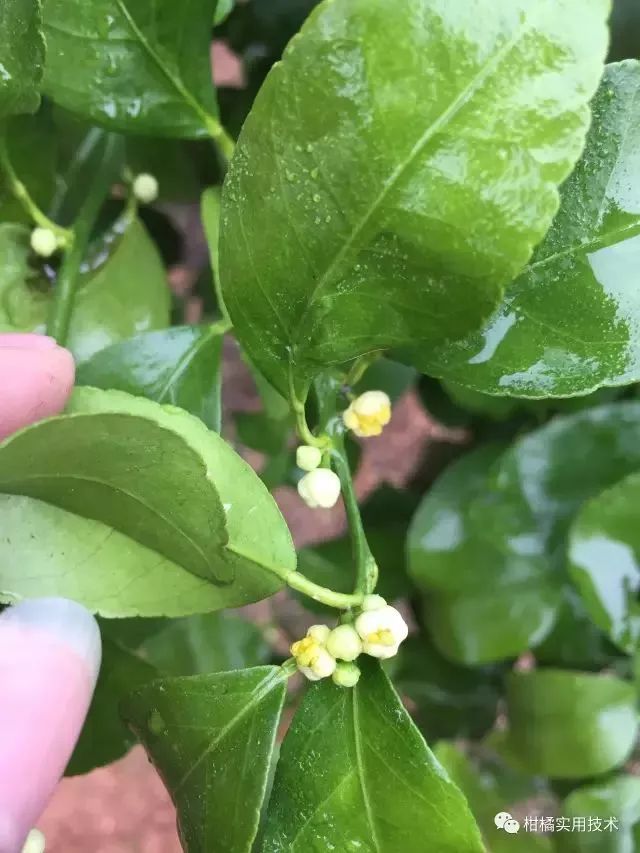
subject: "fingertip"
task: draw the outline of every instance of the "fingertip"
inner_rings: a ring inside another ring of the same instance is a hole
[[[58,414],[63,410],[72,390],[75,379],[75,364],[71,353],[46,336],[34,335],[8,334],[0,336],[0,398],[3,402],[0,418],[0,440],[20,429],[41,419]]]
[[[8,608],[0,614],[0,637],[3,630],[17,628],[25,632],[34,631],[66,646],[84,662],[94,686],[101,663],[101,638],[98,625],[93,615],[79,603],[64,598],[50,597],[23,600]]]

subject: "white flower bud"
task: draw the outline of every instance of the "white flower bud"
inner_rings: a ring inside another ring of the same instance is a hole
[[[297,484],[298,493],[309,507],[331,509],[336,504],[340,494],[340,481],[337,475],[329,469],[323,468],[318,468],[304,475]]]
[[[296,665],[306,678],[313,682],[332,675],[336,667],[336,660],[327,650],[324,645],[331,629],[323,625],[315,625],[310,628],[305,638],[292,644],[290,651],[296,661]]]
[[[381,434],[383,427],[391,420],[391,402],[389,397],[384,391],[366,391],[355,399],[343,414],[343,420],[346,427],[362,438]]]
[[[45,837],[41,831],[35,828],[30,831],[21,853],[44,853],[45,849]]]
[[[137,200],[144,204],[149,204],[156,200],[158,196],[159,188],[157,179],[153,175],[146,173],[142,173],[137,175],[133,182],[133,192]]]
[[[378,609],[364,611],[357,618],[355,624],[356,629],[362,640],[364,653],[380,659],[386,659],[396,655],[400,644],[408,635],[408,627],[398,610],[391,606],[387,605]]]
[[[310,627],[307,632],[307,636],[312,638],[318,643],[325,646],[331,632],[331,629],[326,625],[322,624],[318,624]]]
[[[47,228],[39,227],[35,227],[31,233],[30,241],[31,247],[35,253],[42,257],[47,258],[54,254],[58,247],[58,240],[53,231]]]
[[[346,624],[338,626],[331,631],[326,642],[326,647],[329,652],[334,658],[349,662],[353,661],[362,653],[362,642],[358,633],[352,625]]]
[[[318,468],[322,459],[322,454],[319,448],[307,445],[302,445],[297,448],[296,455],[296,463],[298,467],[305,471],[309,472]]]
[[[336,685],[346,688],[352,688],[358,683],[361,673],[359,668],[354,663],[338,663],[332,677],[332,679]]]
[[[388,605],[387,602],[382,596],[375,594],[367,594],[362,601],[361,610],[363,611],[374,610],[378,610]]]

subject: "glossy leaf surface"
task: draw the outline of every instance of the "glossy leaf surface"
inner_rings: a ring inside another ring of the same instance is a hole
[[[204,547],[207,539],[212,550],[203,551],[212,571],[226,583],[217,589],[190,576],[169,557],[187,544],[164,526],[150,523],[151,515],[141,515],[149,528],[136,528],[134,517],[120,519],[129,537],[102,519],[116,508],[109,499],[98,503],[98,521],[88,517],[88,508],[69,489],[56,489],[53,478],[46,495],[46,483],[28,479],[15,490],[56,500],[57,507],[32,498],[4,496],[0,525],[0,586],[6,598],[51,594],[71,597],[106,616],[149,615],[182,615],[244,604],[271,594],[282,585],[271,569],[295,569],[295,554],[288,529],[274,501],[254,473],[217,434],[207,430],[199,420],[182,411],[119,392],[85,388],[76,390],[70,412],[76,416],[45,422],[13,438],[16,443],[60,423],[121,419],[146,420],[176,447],[181,455],[198,466],[200,479],[194,484],[182,482],[152,497],[153,505],[173,519],[180,508],[192,530],[196,516],[203,516],[194,541]],[[107,444],[107,457],[87,462],[97,466],[109,459],[108,476],[134,477],[145,454],[131,458],[131,467],[109,456]],[[201,506],[179,505],[180,490],[197,488],[207,496]],[[73,467],[74,458],[51,460],[50,466]],[[165,555],[149,548],[148,543],[164,543]],[[216,505],[223,507],[222,529],[217,526]],[[170,471],[166,457],[160,467]],[[170,475],[153,471],[156,478]],[[141,535],[150,536],[146,543],[140,541]]]
[[[585,817],[594,819],[592,832],[564,834],[556,836],[558,853],[634,853],[640,840],[640,781],[637,777],[622,775],[606,781],[578,788],[569,795],[562,805],[562,813],[571,819]],[[591,822],[587,818],[587,826]]]
[[[558,209],[558,185],[568,176],[581,151],[589,118],[587,104],[598,85],[605,49],[608,0],[551,2],[477,0],[463,8],[446,0],[338,0],[318,6],[267,79],[244,126],[225,185],[220,249],[223,293],[239,338],[256,364],[283,393],[287,389],[289,369],[301,390],[323,366],[346,361],[377,348],[407,346],[427,365],[436,344],[474,330],[500,300],[504,288],[524,266]],[[401,52],[388,51],[390,42],[406,46]]]
[[[566,594],[566,538],[571,520],[584,502],[635,468],[640,468],[640,405],[630,401],[595,408],[558,418],[514,443],[500,458],[485,447],[453,466],[427,495],[413,521],[409,537],[410,572],[420,587],[431,594],[428,600],[429,627],[438,646],[448,656],[466,663],[479,663],[517,655],[542,642],[552,629]],[[496,584],[501,587],[501,596],[492,595]]]
[[[640,474],[634,473],[585,504],[572,527],[569,542],[569,557],[571,577],[579,590],[591,618],[621,649],[630,654],[637,650],[640,639],[640,606],[638,602],[638,591],[640,587],[640,530],[638,524],[638,508],[640,504]]]
[[[551,229],[520,277],[508,288],[502,304],[481,331],[456,344],[445,346],[432,372],[483,392],[530,397],[559,397],[588,392],[600,386],[628,384],[640,378],[640,190],[640,164],[636,155],[640,144],[640,63],[634,60],[608,66],[593,105],[594,118],[583,157],[562,190],[562,205]]]
[[[448,469],[426,496],[412,522],[408,540],[410,573],[419,587],[428,593],[425,606],[426,625],[440,651],[449,658],[470,665],[513,657],[540,642],[552,627],[560,594],[557,580],[528,555],[513,554],[502,548],[495,534],[496,521],[474,512],[477,504],[489,492],[494,466],[502,448],[490,445],[473,452]],[[501,595],[495,595],[496,584],[500,586]]]
[[[516,758],[532,773],[557,778],[576,779],[601,774],[620,766],[628,757],[633,748],[638,731],[635,688],[632,684],[608,675],[597,675],[550,669],[511,674],[507,682],[507,707],[510,730],[508,742]]]
[[[434,848],[441,853],[480,853],[483,849],[478,832],[460,791],[451,782],[426,745],[376,661],[363,666],[363,675],[354,689],[339,688],[327,681],[311,688],[298,711],[282,747],[267,816],[261,853],[297,853],[303,851],[322,853],[330,849],[371,853],[417,853]]]
[[[186,853],[209,853],[214,849],[223,853],[249,853],[256,834],[274,747],[276,732],[286,691],[286,681],[278,667],[262,667],[235,672],[161,680],[136,691],[124,704],[124,715],[144,745],[152,761],[160,773],[177,807],[179,833]]]
[[[174,3],[169,0],[95,0],[87,7],[76,0],[47,0],[44,9],[44,30],[48,46],[44,90],[60,105],[88,120],[120,131],[159,136],[195,137],[207,135],[210,126],[218,127],[217,110],[209,63],[210,29],[217,0],[191,0],[185,3]]]
[[[3,0],[0,17],[0,119],[13,114],[35,112],[40,102],[39,91],[45,56],[45,45],[41,30],[41,7],[38,0]]]
[[[103,349],[79,367],[76,383],[107,389],[116,389],[164,403],[175,405],[198,417],[210,428],[219,431],[221,415],[220,407],[221,361],[222,337],[214,327],[179,326],[161,331],[145,333]]]

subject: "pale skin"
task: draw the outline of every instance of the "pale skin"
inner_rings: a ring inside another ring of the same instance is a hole
[[[0,707],[0,730],[3,734],[0,750],[0,853],[20,853],[28,833],[37,821],[63,773],[78,737],[91,699],[100,662],[100,634],[94,618],[81,605],[62,599],[35,599],[6,609],[0,616],[0,681],[2,688]],[[45,336],[0,334],[0,440],[41,419],[53,416],[62,411],[73,388],[75,368],[71,353]]]

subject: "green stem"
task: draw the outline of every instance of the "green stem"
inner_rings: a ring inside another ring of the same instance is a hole
[[[378,576],[378,568],[369,546],[364,529],[355,491],[350,468],[346,455],[342,438],[336,438],[331,453],[332,461],[341,482],[342,491],[352,543],[353,556],[356,568],[356,580],[354,594],[361,597],[373,591],[376,585]]]
[[[289,569],[258,563],[264,569],[275,575],[285,582],[288,586],[329,607],[346,610],[359,605],[362,601],[362,595],[342,593],[320,586],[293,569]],[[256,563],[255,557],[232,543],[227,543],[226,548],[239,556]]]
[[[33,222],[38,226],[52,231],[56,236],[60,247],[65,248],[72,244],[74,236],[73,231],[58,225],[49,218],[38,206],[29,193],[28,189],[16,174],[10,159],[5,137],[0,134],[0,165],[6,176],[10,191],[23,207]]]
[[[305,576],[295,571],[291,571],[286,575],[280,575],[286,582],[288,586],[327,606],[343,610],[351,609],[358,606],[362,603],[363,595],[359,593],[350,594],[342,593],[326,588],[314,583]]]
[[[47,334],[53,337],[63,346],[66,342],[82,263],[98,214],[111,185],[113,175],[111,166],[114,150],[118,143],[116,137],[110,136],[105,139],[103,154],[92,182],[74,225],[74,241],[66,253],[57,278],[53,300],[47,324]]]
[[[290,405],[296,420],[296,429],[301,440],[307,445],[316,447],[322,450],[328,450],[331,445],[331,441],[329,437],[325,435],[318,437],[313,434],[309,428],[306,419],[306,414],[305,403],[297,397],[293,376],[293,372],[290,365],[289,374],[289,397]]]
[[[208,116],[206,123],[208,131],[212,139],[213,139],[228,165],[233,155],[235,148],[235,142],[220,122]]]

